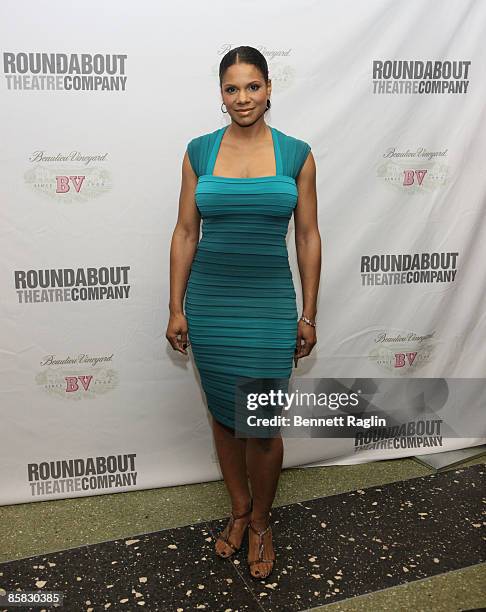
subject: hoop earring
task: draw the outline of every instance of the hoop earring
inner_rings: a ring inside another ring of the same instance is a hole
[[[221,109],[222,113],[227,113],[229,112],[222,109],[224,108],[222,108],[224,104],[224,101],[221,105]]]
[[[267,99],[267,105],[266,110],[269,110],[271,107],[271,103],[270,99]]]

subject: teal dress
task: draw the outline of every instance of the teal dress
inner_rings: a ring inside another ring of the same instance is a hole
[[[223,134],[228,126],[215,131],[192,139],[187,147],[190,163],[198,179],[195,195],[196,204],[202,219],[202,234],[190,269],[185,298],[185,312],[188,325],[188,336],[207,402],[208,409],[216,420],[230,427],[235,428],[235,383],[242,378],[289,380],[291,373],[296,341],[298,317],[295,291],[289,264],[286,237],[289,221],[298,199],[296,179],[310,151],[309,144],[271,127],[276,165],[276,175],[253,178],[232,178],[212,175]]]

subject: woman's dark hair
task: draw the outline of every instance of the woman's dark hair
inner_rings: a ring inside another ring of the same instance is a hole
[[[261,72],[267,85],[268,83],[268,64],[263,54],[258,50],[250,46],[240,46],[230,50],[229,52],[224,55],[220,63],[219,70],[219,75],[220,85],[221,87],[226,70],[231,66],[239,62],[250,64],[256,66]]]

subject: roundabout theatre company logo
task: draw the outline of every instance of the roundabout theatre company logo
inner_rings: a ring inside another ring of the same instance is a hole
[[[372,60],[372,94],[467,94],[469,83],[470,60],[439,61],[435,60],[410,61],[406,60]]]
[[[116,91],[125,92],[127,84],[126,68],[127,54],[93,54],[85,53],[77,54],[30,52],[3,52],[3,63],[4,81],[8,90],[36,90],[51,91],[55,90],[76,91]]]

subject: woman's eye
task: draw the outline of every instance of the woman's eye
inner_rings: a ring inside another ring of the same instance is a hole
[[[253,91],[257,91],[260,87],[260,85],[258,84],[254,84],[250,85],[250,87]],[[230,94],[234,92],[235,88],[232,86],[225,88],[225,91]]]

